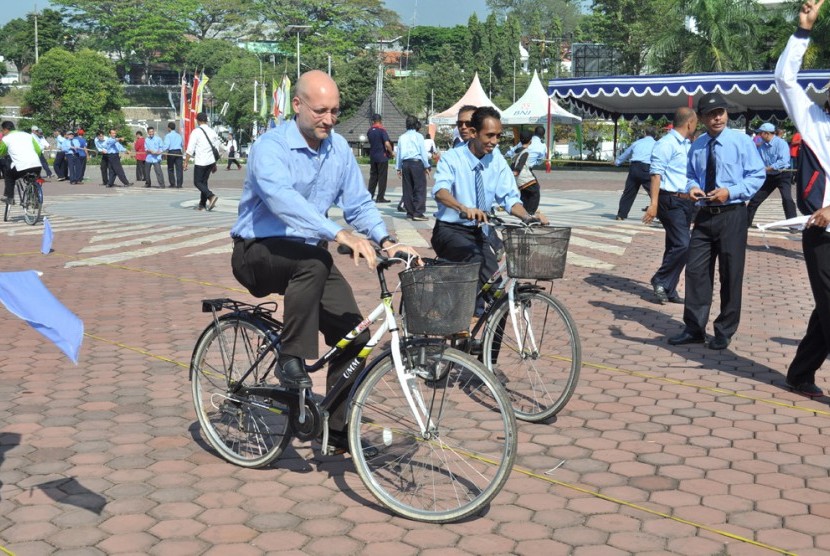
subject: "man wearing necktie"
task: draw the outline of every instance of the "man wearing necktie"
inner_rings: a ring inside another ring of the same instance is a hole
[[[667,340],[673,345],[703,343],[713,295],[715,263],[718,262],[720,283],[721,312],[714,322],[714,337],[707,346],[712,349],[721,350],[728,347],[740,321],[742,286],[747,236],[747,202],[763,184],[766,176],[764,164],[752,140],[745,133],[727,128],[728,118],[726,99],[718,92],[707,94],[700,98],[697,108],[700,119],[707,131],[693,143],[690,149],[687,170],[687,191],[699,208],[691,236],[686,273],[686,294],[683,320],[685,326],[682,333]]]
[[[527,222],[533,219],[523,207],[513,174],[508,164],[502,156],[493,156],[503,130],[499,113],[493,107],[480,107],[473,112],[470,125],[470,138],[466,146],[448,150],[441,158],[438,164],[432,193],[438,205],[431,243],[438,257],[457,262],[476,262],[480,264],[479,287],[498,269],[497,261],[487,236],[487,213],[494,202],[500,204],[505,210]]]

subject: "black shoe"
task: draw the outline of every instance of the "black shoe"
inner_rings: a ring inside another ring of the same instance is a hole
[[[684,299],[679,296],[679,294],[675,293],[671,295],[668,295],[667,300],[668,298],[668,302],[678,304],[684,304]]]
[[[383,198],[376,199],[375,203],[387,203],[392,202],[389,200],[384,198]]]
[[[694,335],[686,331],[685,331],[680,334],[669,338],[667,342],[671,345],[681,345],[697,343],[704,343],[705,339],[703,335]]]
[[[278,372],[280,381],[282,385],[288,388],[312,388],[312,382],[305,368],[303,360],[297,357],[283,354],[279,358]]]
[[[812,398],[821,397],[825,394],[822,390],[813,383],[804,383],[797,385],[791,385],[788,381],[784,384],[793,392]]]
[[[657,300],[661,305],[669,302],[669,298],[665,289],[662,285],[654,285],[653,288],[655,296]]]
[[[625,218],[621,216],[616,216],[615,219],[617,221],[623,221],[627,218]]]
[[[403,205],[398,205],[398,207],[396,209],[397,212],[406,212],[405,207],[404,209]]]
[[[731,342],[730,338],[723,336],[717,335],[709,342],[708,347],[709,349],[718,350],[722,350],[727,348]]]
[[[213,209],[216,204],[218,200],[218,196],[214,194],[209,198],[207,206],[207,210],[209,211],[213,210]]]

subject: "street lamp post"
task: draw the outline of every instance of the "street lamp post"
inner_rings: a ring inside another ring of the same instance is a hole
[[[312,27],[309,25],[288,25],[285,29],[287,33],[296,33],[296,49],[297,71],[297,79],[299,79],[301,71],[300,66],[300,34],[310,29]]]

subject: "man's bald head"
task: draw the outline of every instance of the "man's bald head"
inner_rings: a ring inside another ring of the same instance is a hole
[[[336,84],[328,74],[318,70],[312,70],[300,76],[297,82],[292,104],[296,117],[297,126],[311,149],[318,150],[321,142],[329,137],[340,113],[340,103],[339,90]]]
[[[673,120],[673,129],[687,139],[693,137],[698,123],[698,116],[694,109],[687,107],[679,107],[675,112]]]
[[[339,90],[333,79],[325,72],[318,70],[311,70],[301,75],[296,84],[295,95],[300,96],[305,100],[309,100],[310,96],[317,94],[323,94],[333,92],[339,96]]]

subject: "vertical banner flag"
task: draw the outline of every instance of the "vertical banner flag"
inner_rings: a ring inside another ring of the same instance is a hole
[[[280,112],[279,109],[279,89],[276,80],[272,78],[272,100],[271,113],[274,119],[278,117]]]
[[[187,113],[187,87],[186,76],[184,72],[182,75],[180,95],[180,111],[179,132],[185,134],[185,124]],[[187,135],[183,135],[185,142],[187,138]]]
[[[205,75],[203,70],[198,88],[196,109],[196,113],[202,112],[204,103],[204,93],[209,77]]]
[[[199,86],[199,81],[200,81],[198,73],[193,76],[194,78],[193,85],[191,91],[191,96],[185,121],[185,125],[183,138],[186,145],[191,133],[195,127],[196,104],[197,100],[197,93]]]
[[[290,100],[291,86],[291,82],[287,75],[284,75],[276,95],[276,105],[274,114],[277,119],[277,123],[279,124],[286,120],[290,119],[292,109]]]
[[[264,119],[267,115],[268,111],[267,98],[267,91],[266,93],[267,85],[262,82],[260,90],[260,99],[259,116]]]

